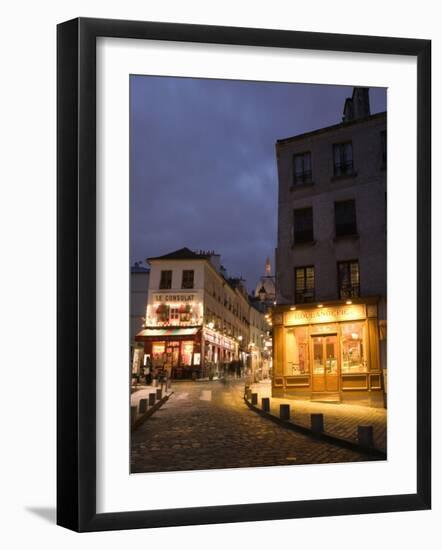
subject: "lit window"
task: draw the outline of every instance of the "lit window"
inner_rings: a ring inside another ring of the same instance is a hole
[[[174,308],[170,308],[170,320],[171,322],[175,322],[179,321],[180,316],[179,315],[179,308],[173,307]]]
[[[365,348],[364,343],[366,327],[364,322],[357,322],[353,323],[341,323],[341,339],[342,359],[342,374],[361,373],[367,372],[367,362],[365,356]]]
[[[359,264],[357,260],[352,261],[338,262],[338,290],[340,299],[346,299],[360,296],[360,283]]]
[[[193,341],[183,341],[181,344],[181,362],[183,366],[190,366],[192,363],[192,357],[194,346],[194,345]]]
[[[162,367],[164,363],[165,343],[166,342],[154,342],[152,345],[152,363],[154,367]]]
[[[309,373],[308,333],[308,329],[305,327],[298,327],[294,329],[288,329],[286,335],[286,351],[288,371],[288,375],[304,375]]]
[[[304,267],[299,267],[295,268],[295,303],[300,303],[313,302],[315,293],[314,266],[308,266]]]

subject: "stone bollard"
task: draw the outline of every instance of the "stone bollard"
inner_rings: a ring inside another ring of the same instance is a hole
[[[358,425],[358,443],[362,446],[368,447],[372,447],[374,446],[373,435],[373,426],[368,426]]]
[[[261,401],[262,401],[262,410],[266,412],[270,412],[270,398],[266,397],[263,397]]]
[[[315,432],[320,433],[324,431],[324,418],[322,413],[313,413],[310,415],[311,419],[311,430]]]
[[[288,404],[281,404],[280,407],[280,419],[285,420],[290,420],[290,405]]]
[[[149,399],[148,403],[150,407],[151,406],[155,405],[156,395],[155,393],[149,393]]]
[[[159,400],[161,400],[162,396],[162,389],[160,388],[159,387],[156,391],[156,398]]]
[[[258,403],[258,394],[256,393],[252,393],[251,396],[251,404],[253,405],[257,405]]]
[[[137,407],[135,406],[131,406],[131,425],[133,425],[135,421],[137,414]]]
[[[146,412],[147,410],[147,398],[141,398],[139,402],[139,413],[142,414]]]

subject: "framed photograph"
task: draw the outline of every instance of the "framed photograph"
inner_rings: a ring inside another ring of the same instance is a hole
[[[430,509],[431,503],[430,178],[431,94],[431,44],[428,40],[81,18],[58,25],[58,241],[57,524],[76,531],[95,531]]]

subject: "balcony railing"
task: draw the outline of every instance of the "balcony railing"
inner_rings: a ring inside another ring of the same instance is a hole
[[[354,298],[359,297],[360,293],[360,285],[358,284],[348,284],[344,285],[340,285],[340,298],[343,299]]]

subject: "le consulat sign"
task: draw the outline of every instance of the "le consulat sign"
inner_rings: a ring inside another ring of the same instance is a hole
[[[155,294],[153,299],[157,302],[190,302],[195,300],[195,295],[193,294]]]
[[[356,305],[316,308],[292,311],[284,313],[284,325],[302,325],[316,323],[324,323],[359,320],[365,319],[366,315],[365,304],[354,304]]]

